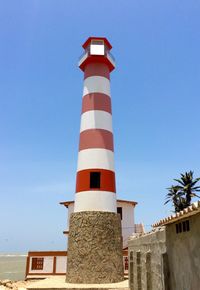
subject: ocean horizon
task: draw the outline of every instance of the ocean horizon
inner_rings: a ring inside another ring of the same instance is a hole
[[[2,252],[1,254],[0,252],[0,278],[1,280],[5,279],[9,279],[13,281],[24,280],[25,278],[26,260],[27,254],[25,253],[6,253]]]

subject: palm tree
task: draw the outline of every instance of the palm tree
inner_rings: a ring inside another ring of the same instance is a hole
[[[178,212],[184,209],[185,205],[186,202],[184,197],[182,197],[182,193],[179,192],[179,187],[177,186],[173,186],[173,184],[170,188],[166,188],[168,189],[168,194],[166,196],[166,202],[163,204],[166,204],[171,201],[172,201],[174,206],[175,212]]]
[[[179,183],[173,187],[173,184],[170,188],[166,188],[168,189],[168,193],[166,196],[166,200],[165,204],[166,204],[171,201],[172,201],[176,213],[191,205],[191,201],[193,197],[199,197],[196,193],[196,192],[200,192],[200,186],[197,186],[197,182],[200,181],[200,178],[193,179],[193,173],[194,172],[190,171],[189,172],[185,172],[185,174],[181,174],[181,178],[179,179],[175,179],[173,180]]]
[[[176,187],[178,188],[181,195],[185,195],[186,203],[186,207],[191,205],[191,201],[192,197],[200,197],[194,192],[199,192],[200,190],[200,186],[195,186],[200,179],[200,178],[193,179],[193,172],[192,171],[186,172],[184,173],[186,174],[181,174],[181,178],[179,179],[173,179],[178,182],[179,185]]]

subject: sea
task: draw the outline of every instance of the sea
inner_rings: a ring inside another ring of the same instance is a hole
[[[26,259],[27,255],[25,254],[10,254],[0,253],[0,280],[7,279],[8,279],[12,281],[24,280],[25,279]]]

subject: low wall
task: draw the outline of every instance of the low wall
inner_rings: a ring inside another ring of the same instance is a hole
[[[26,279],[30,279],[35,277],[40,278],[38,277],[44,278],[49,276],[50,275],[66,275],[67,265],[67,251],[39,251],[37,252],[29,252],[27,257],[26,266],[26,273],[25,275]],[[127,275],[128,273],[128,250],[123,250],[123,262],[124,274]],[[42,267],[39,268],[41,269],[33,269],[33,259],[35,258],[43,258],[43,263]]]
[[[38,276],[59,275],[63,275],[66,273],[67,257],[67,252],[65,251],[48,251],[46,252],[29,252],[28,255],[26,265],[26,277],[29,276]]]
[[[147,234],[136,237],[131,237],[129,243],[129,282],[131,290],[196,290],[200,289],[200,217],[200,213],[190,209],[188,216],[183,217],[184,212],[173,221]]]
[[[168,283],[167,278],[168,272],[168,268],[166,252],[166,236],[165,229],[164,227],[152,232],[136,237],[130,238],[128,243],[129,259],[129,286],[131,290],[168,290]]]

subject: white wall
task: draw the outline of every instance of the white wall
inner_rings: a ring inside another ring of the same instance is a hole
[[[67,257],[65,256],[57,256],[56,259],[56,273],[66,273],[67,263]]]
[[[75,212],[74,211],[74,203],[73,203],[69,205],[68,208],[68,213],[67,226],[67,230],[69,230],[69,222],[71,213]]]
[[[121,202],[117,202],[117,207],[122,207],[122,230],[123,244],[123,248],[128,246],[128,240],[129,236],[133,233],[135,229],[134,222],[134,206],[128,203]]]

